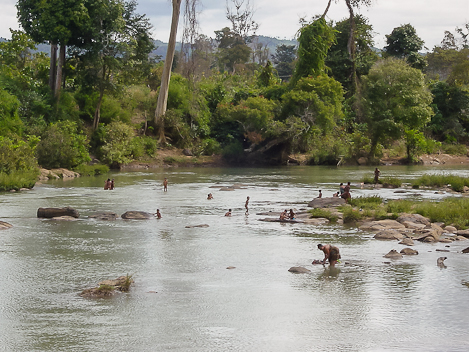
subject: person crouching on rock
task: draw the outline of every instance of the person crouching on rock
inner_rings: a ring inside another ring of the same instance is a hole
[[[330,266],[334,266],[341,257],[338,247],[333,246],[329,244],[326,245],[318,244],[318,249],[322,250],[324,252],[325,256],[323,262],[324,265],[328,259],[329,261]]]
[[[294,220],[295,219],[295,215],[296,215],[291,208],[288,216],[290,220]]]

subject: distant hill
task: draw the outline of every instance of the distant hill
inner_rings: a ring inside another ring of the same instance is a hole
[[[270,55],[274,54],[277,46],[282,44],[287,45],[297,45],[297,41],[295,40],[281,39],[265,36],[260,35],[256,38],[256,42],[261,43],[269,49]],[[159,55],[164,60],[167,50],[168,44],[160,40],[155,40],[154,42],[156,49],[152,51],[151,55]],[[48,54],[50,53],[50,44],[37,44],[37,52],[44,52]],[[176,46],[176,50],[181,50],[181,43],[177,41]],[[8,40],[4,38],[0,38],[0,42]]]

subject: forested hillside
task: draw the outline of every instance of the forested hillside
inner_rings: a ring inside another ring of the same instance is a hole
[[[369,164],[378,163],[384,149],[413,163],[419,154],[439,152],[467,153],[469,125],[469,49],[467,38],[469,26],[448,30],[440,45],[424,56],[419,54],[424,44],[411,24],[400,25],[387,35],[387,44],[379,54],[374,48],[373,29],[364,16],[356,16],[334,23],[326,22],[324,15],[302,25],[296,42],[263,37],[231,18],[232,26],[217,30],[213,38],[201,35],[184,35],[184,44],[177,45],[171,67],[166,110],[160,117],[156,111],[164,75],[165,45],[150,38],[151,25],[146,17],[136,13],[136,3],[132,1],[103,2],[105,8],[77,0],[61,11],[42,2],[18,1],[19,20],[24,31],[14,31],[10,40],[0,42],[0,174],[6,189],[32,184],[39,165],[46,168],[61,167],[84,170],[93,155],[105,166],[118,167],[134,160],[150,160],[164,148],[181,148],[196,156],[219,154],[232,164],[283,164],[294,153],[303,153],[310,164],[335,164],[342,159],[352,163],[365,158]],[[37,49],[47,45],[49,54]]]

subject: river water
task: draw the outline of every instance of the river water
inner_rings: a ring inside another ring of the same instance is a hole
[[[310,225],[261,222],[258,213],[293,208],[300,210],[321,190],[325,196],[332,196],[340,182],[352,181],[352,196],[379,194],[385,198],[436,199],[450,195],[410,189],[404,194],[388,190],[359,189],[363,175],[373,176],[373,168],[284,167],[280,168],[178,168],[141,172],[120,172],[98,177],[51,181],[26,192],[0,194],[1,219],[15,226],[0,233],[0,351],[320,351],[468,351],[469,295],[469,255],[460,252],[469,245],[469,241],[459,241],[449,245],[416,243],[414,247],[420,254],[387,263],[383,255],[392,249],[403,249],[395,242],[374,240],[371,233],[340,225]],[[122,293],[110,299],[84,299],[78,293],[105,279],[111,279],[131,273],[135,281],[129,293]],[[86,218],[97,211],[113,211],[120,215],[129,210],[155,212],[159,207],[163,219],[100,221]],[[80,219],[71,223],[36,218],[37,208],[70,206],[80,211]],[[317,248],[317,243],[333,243],[341,249],[342,261],[335,269],[311,264],[312,259],[322,259],[323,255]],[[409,180],[422,174],[444,172],[438,167],[381,167],[382,176],[396,176]],[[116,179],[116,190],[104,191],[102,187],[107,176]],[[311,274],[293,274],[287,271],[291,266],[303,266],[311,270]],[[469,177],[468,167],[454,167],[444,171]],[[222,191],[212,186],[243,184],[241,189]],[[250,199],[250,216],[244,215],[244,205],[247,195]],[[446,268],[437,267],[436,259],[446,255]],[[165,176],[169,181],[168,192],[163,192],[162,181]],[[208,228],[185,228],[208,223]],[[232,207],[233,217],[222,216]],[[211,191],[215,199],[205,199]]]

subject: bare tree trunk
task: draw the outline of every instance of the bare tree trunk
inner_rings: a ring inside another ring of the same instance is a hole
[[[163,144],[166,140],[164,130],[164,116],[167,107],[168,91],[171,73],[171,69],[173,62],[175,50],[177,30],[179,20],[181,0],[172,0],[172,18],[170,34],[165,62],[164,65],[161,83],[154,120],[155,126],[158,128],[159,140]]]
[[[56,73],[57,67],[56,69],[57,63],[57,45],[52,43],[51,44],[50,60],[49,81],[49,86],[52,93],[55,93]]]
[[[322,16],[324,18],[326,15],[330,7],[332,0],[329,0],[328,4],[324,13]]]
[[[99,97],[97,105],[95,110],[93,124],[93,130],[95,130],[98,128],[100,117],[100,110],[102,103],[104,92],[105,91],[101,91]]]
[[[62,77],[63,69],[65,62],[65,53],[66,45],[61,44],[60,47],[57,69],[56,79],[55,88],[54,94],[57,100],[57,102],[60,98],[60,94],[62,86]]]
[[[350,16],[349,20],[350,28],[350,32],[347,47],[350,61],[351,59],[352,67],[351,78],[353,86],[353,93],[357,92],[358,86],[358,82],[356,72],[356,63],[355,56],[356,52],[355,39],[355,19],[353,9],[350,0],[346,0],[347,8],[348,6]]]

